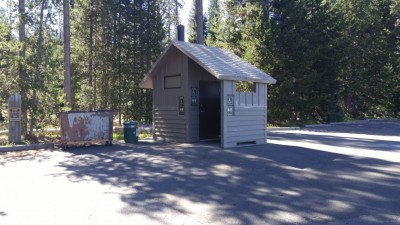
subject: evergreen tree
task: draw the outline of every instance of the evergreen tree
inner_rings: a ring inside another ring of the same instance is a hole
[[[391,108],[393,112],[393,117],[400,117],[400,1],[391,1],[391,10],[390,19],[391,23],[389,25],[389,32],[390,30],[389,36],[389,46],[391,55],[390,58],[392,68],[393,76],[391,81],[390,81],[393,85],[393,92]]]
[[[322,0],[302,1],[290,1],[282,0],[280,1],[272,1],[272,7],[271,9],[273,17],[271,21],[272,33],[275,48],[271,51],[275,54],[272,74],[273,73],[278,81],[271,89],[270,107],[271,111],[270,118],[276,122],[282,123],[290,121],[294,122],[303,123],[310,121],[314,121],[327,122],[333,120],[342,120],[340,109],[338,106],[338,97],[339,85],[337,81],[338,72],[335,66],[339,63],[339,56],[338,51],[340,47],[336,44],[337,35],[337,23],[336,12],[331,10],[330,3]]]
[[[193,0],[192,3],[189,13],[188,24],[188,42],[192,43],[196,43],[196,28],[195,11],[195,1]]]
[[[388,115],[388,109],[386,103],[390,102],[393,95],[393,87],[391,82],[393,75],[389,64],[390,54],[390,37],[387,26],[390,18],[390,1],[379,0],[369,1],[354,0],[350,1],[338,1],[336,6],[342,14],[343,28],[341,31],[341,42],[345,45],[343,61],[341,69],[340,77],[342,85],[341,102],[343,108],[348,118],[360,119],[370,117],[379,117]]]
[[[219,0],[211,0],[209,4],[208,12],[208,16],[206,16],[207,20],[206,27],[205,26],[206,33],[206,37],[205,41],[206,45],[211,46],[219,46],[219,40],[216,38],[220,36],[220,32],[221,32],[223,20],[222,22],[222,16],[220,2]]]
[[[153,63],[162,51],[164,46],[165,34],[164,25],[162,21],[163,16],[161,11],[162,1],[153,1],[147,0],[134,2],[126,0],[121,0],[117,2],[107,2],[96,0],[80,2],[78,15],[84,17],[74,25],[75,32],[80,33],[81,40],[75,42],[78,51],[72,63],[80,68],[73,73],[78,79],[73,81],[77,84],[76,94],[81,100],[78,108],[86,108],[90,105],[94,108],[117,110],[120,123],[124,119],[133,119],[147,122],[151,122],[151,90],[141,90],[138,85]],[[87,67],[81,65],[83,61],[87,62]]]

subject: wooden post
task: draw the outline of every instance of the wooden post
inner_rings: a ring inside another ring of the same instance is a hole
[[[21,143],[21,95],[17,93],[16,93],[8,99],[8,113],[9,117],[8,142],[11,143]]]

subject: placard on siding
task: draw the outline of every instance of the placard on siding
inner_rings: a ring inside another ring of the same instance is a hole
[[[235,112],[234,114],[234,95],[232,94],[227,94],[227,98],[226,102],[227,108],[227,115],[230,116],[234,116]]]

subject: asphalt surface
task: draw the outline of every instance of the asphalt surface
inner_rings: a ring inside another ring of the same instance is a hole
[[[31,224],[49,225],[80,224],[160,224],[164,225],[193,224],[328,224],[400,224],[400,122],[396,120],[383,120],[310,128],[303,130],[272,131],[268,135],[268,144],[228,149],[220,149],[217,143],[181,144],[141,143],[137,145],[125,144],[72,148],[66,151],[56,150],[46,150],[0,153],[0,225]]]

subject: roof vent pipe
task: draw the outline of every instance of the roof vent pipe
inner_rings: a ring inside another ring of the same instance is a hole
[[[177,37],[178,41],[185,41],[184,26],[182,25],[178,25],[177,28]]]

